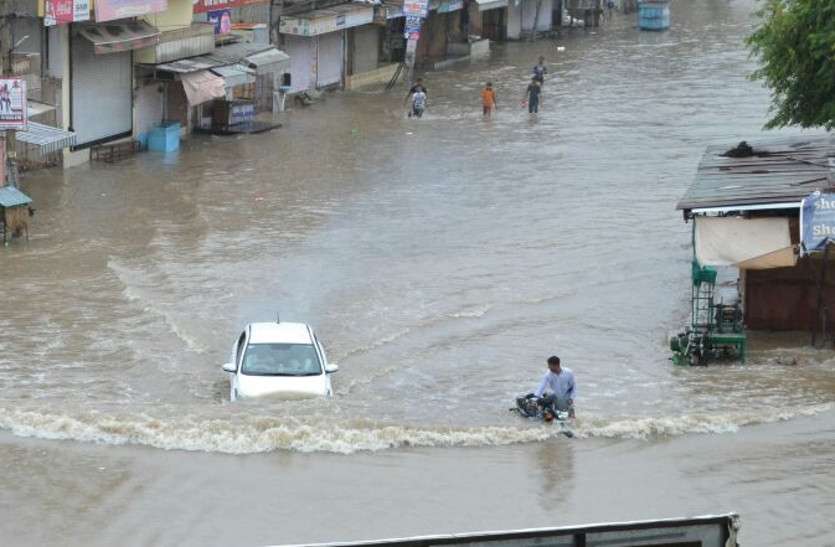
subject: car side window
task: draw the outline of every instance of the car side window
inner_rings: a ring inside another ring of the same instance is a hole
[[[240,336],[237,345],[236,354],[235,356],[236,362],[239,366],[241,360],[246,340],[246,332],[242,332]]]

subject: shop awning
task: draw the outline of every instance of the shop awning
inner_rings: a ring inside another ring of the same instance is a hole
[[[737,217],[711,217],[697,216],[695,220],[695,246],[696,258],[702,266],[735,266],[741,269],[766,269],[795,266],[797,258],[791,241],[789,219],[785,217],[748,219]]]
[[[245,59],[251,66],[255,68],[258,74],[290,72],[290,57],[286,53],[275,48],[272,48],[267,50],[247,56]]]
[[[211,72],[223,78],[227,89],[256,82],[255,70],[239,64],[237,65],[231,65],[212,68]]]
[[[81,35],[92,43],[96,54],[105,54],[138,49],[155,45],[159,42],[160,32],[157,28],[141,20],[119,23],[111,22],[85,26],[79,31]]]
[[[286,15],[281,17],[279,25],[279,33],[310,37],[373,23],[374,16],[374,7],[370,5],[344,4],[328,8],[316,10],[293,16]]]
[[[0,207],[14,207],[26,205],[32,202],[31,198],[22,192],[18,188],[11,186],[7,186],[3,187],[0,187]]]
[[[75,133],[58,128],[30,121],[25,131],[16,131],[16,138],[17,140],[37,147],[40,154],[48,154],[76,145],[76,137]]]
[[[508,6],[508,0],[476,0],[478,7],[479,11],[484,11],[501,8],[504,8]]]
[[[180,75],[188,103],[193,106],[198,105],[219,98],[225,98],[226,94],[226,85],[224,79],[207,70]]]

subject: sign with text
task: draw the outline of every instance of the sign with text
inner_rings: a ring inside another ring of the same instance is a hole
[[[148,14],[164,11],[168,8],[168,0],[97,0],[95,4],[95,18],[97,22],[109,21],[119,19],[136,17]]]
[[[419,17],[415,16],[407,16],[405,19],[405,33],[408,35],[415,32],[419,32],[421,30],[422,24],[423,19]]]
[[[372,23],[374,14],[374,6],[349,5],[347,9],[333,8],[316,12],[303,16],[282,16],[279,23],[279,33],[288,34],[302,36],[315,36]]]
[[[265,4],[269,3],[269,0],[192,0],[194,13],[203,13],[226,9],[238,8],[255,4]]]
[[[800,224],[802,251],[805,254],[824,250],[828,242],[835,242],[835,194],[816,191],[805,198],[802,203],[800,215]]]
[[[26,86],[25,80],[18,78],[0,78],[0,130],[14,129],[15,130],[25,130],[27,127],[27,109]]]
[[[429,2],[428,0],[404,0],[403,7],[403,13],[407,16],[415,16],[423,18],[427,18]]]
[[[90,0],[45,0],[44,9],[44,26],[51,26],[76,22],[87,21],[90,17]]]

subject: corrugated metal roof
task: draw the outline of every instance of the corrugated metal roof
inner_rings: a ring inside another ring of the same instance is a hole
[[[25,194],[15,187],[9,186],[4,187],[0,187],[0,206],[5,207],[10,207],[26,205],[33,201]]]
[[[217,67],[210,70],[224,79],[226,87],[229,88],[256,82],[255,70],[240,64]]]
[[[815,190],[829,190],[830,158],[835,159],[835,137],[827,135],[749,141],[754,153],[748,157],[729,157],[724,154],[735,147],[736,143],[708,147],[701,161],[694,181],[677,205],[677,209],[690,210],[695,208],[774,203],[798,201]]]
[[[16,140],[37,146],[40,153],[43,154],[53,153],[76,144],[76,134],[62,129],[30,121],[27,125],[27,130],[16,132]]]
[[[266,54],[272,50],[289,59],[287,54],[268,45],[243,42],[217,48],[210,54],[154,65],[143,65],[149,68],[182,74],[195,72],[240,63],[247,64],[250,57]]]

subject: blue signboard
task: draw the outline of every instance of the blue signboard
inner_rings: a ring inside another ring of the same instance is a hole
[[[835,242],[835,194],[816,191],[805,198],[802,203],[800,217],[801,235],[802,253],[810,253],[824,250],[828,242]]]
[[[405,23],[405,32],[407,35],[415,32],[419,32],[421,29],[423,19],[421,17],[413,16],[407,16]]]

